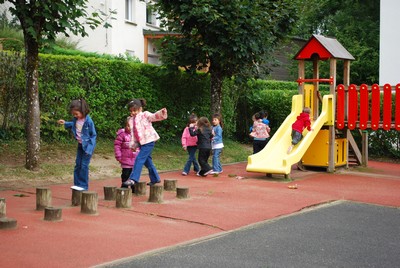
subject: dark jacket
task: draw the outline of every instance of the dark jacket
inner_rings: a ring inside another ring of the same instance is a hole
[[[210,149],[212,148],[211,143],[213,135],[212,134],[212,128],[210,127],[204,127],[202,132],[200,129],[195,129],[194,127],[190,127],[189,130],[191,136],[197,136],[198,140],[197,143],[198,149]]]

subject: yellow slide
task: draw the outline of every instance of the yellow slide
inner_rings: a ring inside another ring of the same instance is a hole
[[[246,170],[250,172],[256,172],[276,174],[290,174],[292,165],[299,162],[324,124],[328,123],[333,124],[334,109],[333,108],[333,95],[328,95],[324,96],[322,106],[322,111],[316,120],[312,123],[311,128],[314,130],[309,132],[306,129],[303,133],[304,138],[294,147],[290,154],[287,154],[287,150],[291,143],[291,126],[302,111],[303,95],[295,95],[292,99],[292,110],[285,120],[263,150],[262,150],[256,154],[248,156],[248,162]]]

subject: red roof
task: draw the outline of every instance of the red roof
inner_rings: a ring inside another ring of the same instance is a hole
[[[354,57],[334,38],[330,38],[319,35],[313,35],[307,43],[303,47],[295,56],[294,59],[299,60],[311,60],[314,55],[318,55],[320,60],[326,60],[332,58],[350,60],[354,60]]]

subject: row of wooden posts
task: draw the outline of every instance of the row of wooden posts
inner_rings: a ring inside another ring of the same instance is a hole
[[[62,208],[51,207],[51,203],[52,197],[50,188],[44,187],[38,187],[36,190],[36,210],[44,211],[44,220],[49,221],[62,221]],[[177,187],[177,180],[171,179],[164,180],[164,185],[154,185],[150,186],[150,192],[148,202],[157,203],[163,203],[163,191],[176,191],[176,197],[180,199],[185,199],[189,197],[189,188],[185,187]],[[98,194],[94,191],[79,191],[72,189],[71,206],[81,206],[81,213],[94,215],[98,214],[97,208],[98,206]],[[129,188],[119,188],[112,186],[104,186],[104,200],[112,201],[116,201],[116,208],[131,208],[132,204],[132,190]],[[5,198],[0,198],[0,229],[12,229],[17,227],[17,220],[6,217],[6,202]],[[134,185],[135,189],[135,195],[140,196],[146,195],[146,182],[139,182]]]

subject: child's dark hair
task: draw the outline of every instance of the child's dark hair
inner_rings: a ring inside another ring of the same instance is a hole
[[[310,114],[311,110],[309,107],[304,107],[302,112],[305,113]]]
[[[78,111],[81,112],[84,117],[89,114],[90,110],[88,105],[84,99],[83,98],[79,98],[81,99],[72,100],[69,106],[69,110],[70,112],[74,111]]]
[[[193,113],[189,116],[188,124],[186,125],[188,126],[193,123],[196,123],[198,119],[197,115]]]
[[[255,119],[258,120],[263,118],[263,114],[259,112],[258,112],[254,114]]]
[[[264,110],[262,110],[259,112],[262,118],[264,118],[268,117],[268,112]]]
[[[134,110],[138,110],[141,106],[144,110],[146,105],[146,100],[143,98],[139,98],[141,99],[134,99],[129,102],[127,106],[128,106],[128,110],[131,111],[132,109]]]
[[[209,122],[208,118],[204,117],[200,117],[198,121],[197,122],[197,126],[202,132],[205,126],[206,127],[210,128],[211,126],[210,122]]]
[[[217,118],[219,121],[219,123],[220,125],[222,129],[223,127],[222,117],[221,114],[217,113],[214,113],[212,117],[213,118]]]

